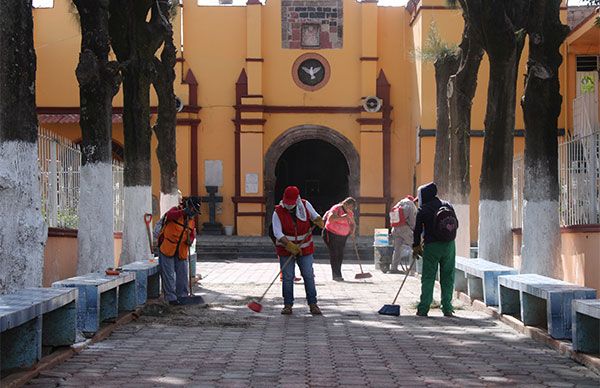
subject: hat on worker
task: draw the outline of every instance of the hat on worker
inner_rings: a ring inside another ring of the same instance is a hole
[[[299,191],[298,187],[294,186],[289,186],[285,188],[282,201],[284,205],[295,205],[299,196]]]

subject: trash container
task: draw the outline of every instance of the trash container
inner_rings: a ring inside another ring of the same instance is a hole
[[[374,229],[374,264],[376,269],[381,271],[385,273],[389,270],[391,264],[393,252],[393,247],[389,243],[389,230],[386,228],[379,229]]]

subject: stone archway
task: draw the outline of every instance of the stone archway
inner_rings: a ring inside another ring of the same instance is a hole
[[[336,147],[344,156],[348,165],[348,189],[349,195],[358,198],[360,186],[360,158],[356,149],[350,140],[338,132],[330,128],[316,125],[303,125],[292,127],[276,138],[267,151],[264,160],[264,194],[266,201],[266,210],[265,231],[270,224],[270,218],[274,209],[274,195],[276,180],[276,176],[275,171],[277,163],[285,151],[291,146],[299,142],[306,140],[322,140]]]

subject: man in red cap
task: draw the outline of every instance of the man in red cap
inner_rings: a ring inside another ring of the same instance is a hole
[[[311,220],[319,228],[324,228],[324,221],[309,202],[300,198],[299,189],[295,186],[288,186],[284,191],[283,199],[275,208],[272,218],[273,233],[276,240],[276,250],[279,257],[283,276],[283,290],[284,307],[280,313],[288,315],[292,313],[292,308],[294,300],[293,292],[295,268],[295,262],[299,266],[304,283],[307,300],[311,314],[320,316],[321,312],[317,304],[317,296],[313,268],[313,259],[314,246],[312,240]],[[291,255],[297,257],[286,264]]]
[[[397,203],[392,210],[390,219],[392,226],[392,236],[394,244],[394,251],[389,273],[400,273],[397,266],[402,262],[408,263],[412,254],[413,230],[414,230],[417,211],[417,207],[415,203],[417,200],[413,197],[408,195]]]

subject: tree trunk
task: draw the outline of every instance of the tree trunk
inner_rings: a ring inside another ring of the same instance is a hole
[[[151,136],[149,90],[153,73],[153,62],[154,54],[162,41],[157,30],[151,27],[157,16],[154,11],[148,22],[147,17],[150,10],[156,8],[156,2],[148,0],[137,0],[133,2],[126,0],[111,0],[109,26],[112,46],[118,60],[123,67],[123,113],[125,166],[124,167],[124,203],[125,207],[121,263],[126,264],[149,256],[150,250],[144,220],[144,213],[152,213],[150,147]]]
[[[448,193],[449,155],[449,120],[447,90],[449,77],[457,71],[459,63],[459,59],[457,55],[442,55],[434,61],[436,84],[436,104],[437,108],[436,113],[436,137],[434,167],[434,180],[438,188],[439,195],[444,196]]]
[[[450,118],[450,137],[449,190],[447,198],[454,206],[459,222],[459,226],[456,242],[456,254],[465,257],[470,257],[471,238],[470,233],[470,141],[472,101],[476,90],[478,73],[483,53],[482,47],[472,36],[473,32],[469,30],[468,21],[465,16],[465,28],[460,46],[460,66],[456,74],[450,77],[448,89],[448,98]]]
[[[35,83],[36,59],[33,42],[32,0],[0,0],[0,215],[0,294],[12,292],[25,287],[38,287],[42,285],[44,258],[44,247],[47,236],[47,229],[42,217],[39,182],[37,119],[35,101]]]
[[[482,7],[481,28],[484,48],[488,54],[490,62],[490,74],[485,122],[485,133],[482,166],[480,179],[479,226],[479,256],[488,260],[502,264],[512,266],[513,262],[512,213],[512,172],[516,99],[516,82],[519,62],[524,42],[524,34],[520,31],[526,18],[528,1],[516,1],[494,0]]]
[[[569,28],[560,22],[560,0],[543,1],[535,0],[532,9],[531,21],[528,28],[529,40],[529,56],[524,97],[522,101],[525,125],[525,153],[523,227],[523,239],[521,273],[534,273],[558,278],[562,278],[561,251],[561,239],[559,225],[559,202],[557,122],[562,102],[558,74],[562,58],[560,54],[560,46],[568,34]]]
[[[150,144],[151,139],[149,91],[151,82],[155,75],[154,62],[155,54],[163,41],[166,15],[163,15],[157,1],[147,0],[138,0],[134,2],[126,0],[111,0],[109,26],[112,46],[117,58],[123,67],[123,95],[124,100],[123,119],[125,139],[124,198],[125,205],[123,243],[121,262],[128,263],[150,255],[150,249],[146,233],[146,227],[143,221],[145,213],[152,213],[151,185]]]
[[[76,73],[80,88],[80,125],[82,133],[82,165],[80,177],[80,195],[78,211],[79,220],[78,231],[78,259],[77,274],[81,275],[91,272],[100,272],[114,265],[112,155],[111,150],[112,128],[112,99],[119,87],[118,69],[115,62],[108,62],[110,47],[108,31],[108,7],[95,0],[74,0],[79,16],[82,34],[81,51]]]
[[[173,32],[171,23],[169,21],[164,38],[164,44],[160,59],[154,58],[156,73],[153,84],[158,97],[158,116],[157,121],[153,129],[158,141],[156,152],[160,168],[160,192],[160,212],[161,216],[172,207],[178,205],[179,199],[178,192],[176,150],[176,117],[177,113],[176,100],[173,84],[175,79],[176,49],[173,40]],[[169,13],[167,8],[163,6],[163,14]]]

